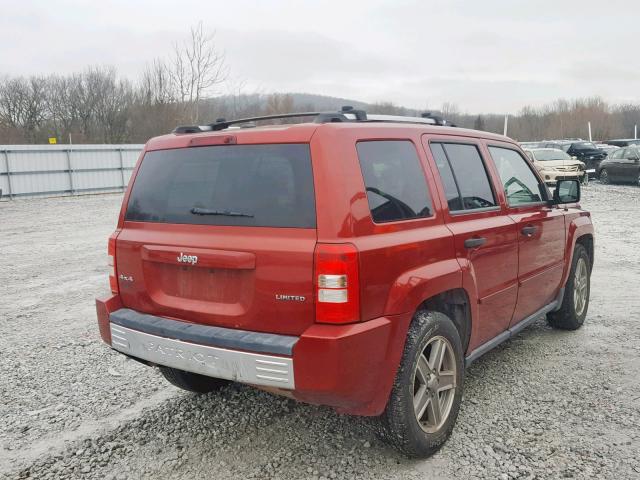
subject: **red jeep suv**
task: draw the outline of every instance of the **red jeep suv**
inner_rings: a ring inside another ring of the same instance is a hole
[[[115,350],[159,369],[170,383],[193,392],[210,392],[234,380],[305,402],[328,405],[342,413],[378,417],[382,437],[409,456],[429,456],[450,436],[461,402],[465,366],[545,314],[552,327],[579,329],[587,313],[595,235],[589,213],[579,208],[580,186],[576,180],[560,180],[552,194],[517,144],[504,136],[447,126],[441,118],[427,114],[422,117],[373,116],[346,106],[341,112],[291,114],[213,123],[202,127],[179,127],[171,134],[149,140],[128,184],[117,226],[108,243],[111,297],[96,300],[100,336]],[[306,123],[255,127],[255,122],[295,116],[312,118]]]

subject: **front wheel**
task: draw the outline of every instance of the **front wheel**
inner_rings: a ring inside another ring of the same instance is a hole
[[[453,323],[444,313],[421,311],[416,314],[409,329],[403,355],[386,409],[380,419],[382,438],[410,457],[428,457],[437,451],[450,436],[458,414],[462,395],[464,370],[463,351],[459,334]]]
[[[548,323],[553,327],[566,330],[576,330],[582,326],[586,317],[588,308],[590,292],[590,278],[591,268],[589,256],[584,246],[580,244],[576,244],[573,257],[571,270],[565,288],[562,304],[559,310],[554,312],[550,312],[547,316]]]
[[[608,173],[606,169],[602,169],[599,176],[600,183],[605,184],[610,184],[610,181]]]

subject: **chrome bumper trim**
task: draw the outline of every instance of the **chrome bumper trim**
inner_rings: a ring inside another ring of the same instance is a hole
[[[256,385],[293,389],[295,388],[292,358],[267,355],[202,345],[153,335],[111,323],[112,348],[122,353],[156,364],[170,367],[194,373]]]

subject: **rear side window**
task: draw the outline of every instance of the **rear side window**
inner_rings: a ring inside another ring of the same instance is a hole
[[[236,145],[201,147],[146,152],[134,183],[125,216],[125,220],[136,221],[186,224],[315,228],[315,200],[309,148],[308,144],[272,144],[268,145]]]
[[[470,210],[495,207],[497,205],[483,161],[476,145],[445,143],[431,143],[431,149],[442,180],[450,211]]]
[[[357,150],[360,164],[366,188],[368,201],[373,220],[377,222],[385,222],[432,216],[433,210],[425,176],[414,144],[409,141],[366,141],[357,143]]]
[[[514,206],[525,204],[543,202],[546,198],[545,192],[546,187],[538,181],[527,161],[517,152],[510,149],[495,147],[489,147],[489,150],[501,178],[506,198],[509,205]]]

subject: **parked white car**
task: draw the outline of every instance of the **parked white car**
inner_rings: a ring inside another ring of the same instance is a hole
[[[526,153],[532,161],[537,170],[541,173],[546,183],[552,185],[560,180],[569,179],[578,179],[584,183],[588,182],[588,177],[585,173],[585,164],[582,162],[572,157],[562,150],[550,148],[537,148],[533,149],[525,149]]]

